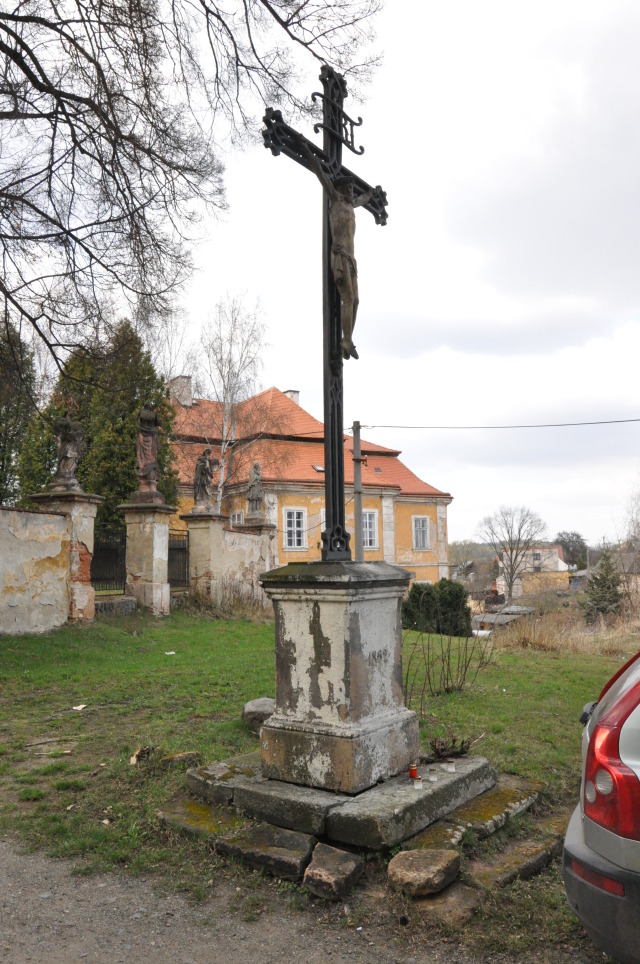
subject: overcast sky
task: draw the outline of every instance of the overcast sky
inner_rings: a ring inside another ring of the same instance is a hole
[[[348,98],[344,109],[365,120],[357,135],[366,152],[359,158],[344,151],[344,163],[389,194],[389,225],[380,228],[366,211],[357,211],[356,255],[359,268],[360,305],[354,338],[361,360],[345,363],[345,426],[359,419],[366,439],[401,449],[404,462],[426,481],[454,496],[449,512],[450,540],[472,538],[480,519],[502,505],[527,505],[546,521],[550,538],[560,529],[578,530],[593,544],[622,534],[628,496],[640,482],[640,423],[569,428],[455,431],[410,426],[481,426],[609,420],[640,418],[637,396],[640,327],[640,5],[632,0],[503,0],[405,0],[389,2],[377,25],[384,60],[363,102]],[[274,157],[259,144],[225,157],[229,210],[223,219],[209,221],[195,256],[200,268],[184,300],[194,334],[214,304],[228,293],[261,303],[269,345],[262,383],[301,390],[301,405],[322,419],[321,187],[312,175],[284,156]],[[307,91],[320,89],[316,68],[311,66]],[[304,132],[313,139],[312,125],[304,121]]]

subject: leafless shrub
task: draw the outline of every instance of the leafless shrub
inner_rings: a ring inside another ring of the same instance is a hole
[[[404,636],[405,653],[404,692],[405,705],[416,710],[422,718],[427,712],[429,697],[461,690],[464,686],[473,684],[480,669],[491,661],[492,643],[490,637],[471,637],[462,638],[407,631]]]

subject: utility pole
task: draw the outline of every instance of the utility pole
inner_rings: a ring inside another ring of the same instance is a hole
[[[355,536],[355,562],[363,562],[362,496],[362,477],[361,468],[362,460],[361,456],[360,425],[360,421],[354,421],[353,426],[353,452],[354,474],[354,514]]]

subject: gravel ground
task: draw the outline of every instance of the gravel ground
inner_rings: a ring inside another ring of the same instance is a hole
[[[405,951],[379,929],[372,933],[322,924],[311,914],[280,908],[277,913],[267,912],[252,922],[245,922],[228,908],[237,888],[226,882],[215,887],[212,898],[203,905],[190,905],[181,896],[157,896],[149,880],[111,873],[87,876],[72,875],[70,863],[36,854],[24,854],[8,837],[0,841],[0,962],[13,962],[128,962],[147,961],[160,964],[210,964],[214,962],[272,964],[286,960],[313,963],[335,961],[411,964],[419,960],[447,964],[475,964],[460,951],[444,947]]]
[[[147,961],[151,964],[274,964],[285,960],[315,964],[344,961],[359,964],[487,964],[448,944],[431,942],[428,935],[407,931],[404,943],[394,938],[389,926],[342,927],[311,912],[297,912],[276,901],[254,921],[247,922],[231,908],[237,887],[227,880],[216,882],[210,900],[197,906],[176,895],[163,896],[155,891],[150,880],[114,873],[74,876],[71,863],[24,852],[7,836],[0,841],[0,960],[1,964],[86,962],[100,964]],[[526,961],[544,964],[579,964],[605,958],[595,950],[583,956],[568,948],[563,952],[531,954]],[[501,953],[487,959],[492,964],[524,964]]]

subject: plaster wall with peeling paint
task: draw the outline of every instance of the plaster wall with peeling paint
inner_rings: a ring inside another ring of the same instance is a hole
[[[0,507],[0,634],[12,635],[47,631],[67,622],[70,605],[70,522],[66,515]]]

